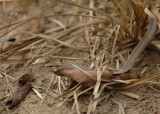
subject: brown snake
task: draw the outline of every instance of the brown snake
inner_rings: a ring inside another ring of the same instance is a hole
[[[157,28],[157,22],[155,20],[150,18],[149,23],[149,27],[147,32],[143,38],[138,44],[132,52],[127,61],[118,71],[114,71],[104,70],[101,75],[102,79],[106,80],[111,79],[119,79],[124,80],[133,79],[137,79],[139,75],[136,72],[135,74],[131,73],[132,74],[126,73],[126,72],[132,68],[140,55],[146,47],[152,40],[153,39],[155,34],[156,34]],[[78,83],[82,83],[89,87],[96,83],[97,77],[97,71],[91,70],[89,69],[88,71],[86,68],[82,67],[82,69],[79,67],[74,66],[76,65],[69,65],[61,64],[63,65],[58,65],[56,66],[58,69],[54,71],[54,73],[60,76],[64,76],[69,77]]]
[[[157,22],[153,19],[149,18],[149,27],[144,37],[143,38],[134,49],[126,62],[120,69],[120,70],[113,72],[115,74],[125,73],[126,72],[132,68],[140,55],[146,47],[153,39],[156,33],[158,26],[157,27]]]

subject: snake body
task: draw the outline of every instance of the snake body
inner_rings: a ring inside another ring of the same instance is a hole
[[[150,18],[149,19],[149,27],[146,33],[142,39],[134,49],[126,62],[120,69],[120,70],[113,72],[114,74],[118,74],[126,72],[132,68],[140,55],[146,47],[153,39],[156,33],[157,29],[158,28],[157,23],[154,19]]]

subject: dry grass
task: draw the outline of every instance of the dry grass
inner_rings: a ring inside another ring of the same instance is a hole
[[[116,91],[120,89],[126,89],[143,84],[154,84],[159,85],[159,82],[148,81],[155,78],[160,76],[159,72],[158,74],[147,76],[140,79],[126,81],[122,80],[102,80],[106,83],[102,83],[101,74],[106,69],[113,70],[120,68],[126,61],[131,50],[127,50],[134,45],[145,35],[146,29],[148,25],[148,21],[146,13],[144,13],[144,9],[151,6],[150,2],[137,1],[127,0],[112,0],[107,2],[103,1],[97,1],[91,0],[85,1],[79,0],[72,2],[61,0],[51,0],[49,7],[48,5],[43,8],[35,14],[30,16],[25,19],[8,24],[6,24],[0,28],[2,30],[9,28],[9,30],[3,33],[0,37],[3,37],[9,33],[17,30],[24,34],[30,35],[30,39],[22,43],[1,53],[0,52],[1,60],[5,62],[2,65],[4,69],[1,70],[0,74],[5,77],[6,85],[6,96],[12,93],[12,87],[15,82],[33,65],[42,64],[46,65],[53,60],[55,62],[61,60],[65,61],[65,63],[84,64],[92,69],[97,70],[97,81],[95,85],[89,88],[85,89],[82,88],[82,84],[77,85],[69,90],[67,89],[71,82],[71,80],[64,77],[59,77],[54,75],[54,74],[50,77],[48,77],[50,81],[46,87],[42,87],[36,86],[36,83],[34,83],[34,91],[41,100],[30,113],[35,113],[37,109],[43,102],[47,104],[47,101],[45,100],[46,96],[52,96],[52,103],[58,103],[57,107],[61,106],[66,102],[73,101],[72,106],[72,110],[79,114],[81,113],[80,103],[78,97],[88,92],[89,92],[90,96],[89,104],[87,106],[87,114],[94,113],[99,102],[104,99],[108,99]],[[20,31],[19,27],[31,20],[51,19],[56,17],[69,18],[69,22],[63,24],[63,18],[61,21],[57,19],[53,21],[59,26],[57,28],[51,27],[47,29],[42,33],[33,33],[29,31],[21,30]],[[17,77],[8,76],[5,71],[5,67],[8,67],[13,64],[13,63],[17,65],[23,62],[23,67],[19,71],[19,75],[15,76]],[[75,11],[70,11],[60,14],[50,14],[46,12],[57,7],[62,4],[73,8]],[[125,106],[119,102],[112,99],[111,100],[119,106],[119,114],[125,114]],[[133,93],[129,92],[124,92],[119,91],[119,93],[126,95],[135,99],[139,99],[139,96]],[[106,88],[111,91],[105,96],[103,96],[103,92]],[[83,57],[73,55],[77,52],[85,56]],[[63,51],[63,49],[71,50],[71,53],[67,55],[67,51]],[[22,56],[25,55],[25,59],[17,58],[18,56]],[[50,90],[51,86],[54,87],[54,90]],[[118,84],[123,86],[114,86]]]

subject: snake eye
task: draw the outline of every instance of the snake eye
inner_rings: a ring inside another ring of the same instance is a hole
[[[15,42],[16,40],[16,38],[11,38],[6,41],[10,42]]]

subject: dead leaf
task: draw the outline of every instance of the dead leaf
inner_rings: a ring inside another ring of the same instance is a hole
[[[25,85],[18,89],[17,91],[13,92],[12,99],[6,102],[6,107],[10,109],[13,108],[19,104],[31,90],[32,89],[32,85],[30,84],[25,84]]]
[[[124,73],[116,75],[114,75],[114,79],[127,80],[134,79],[138,79],[140,77],[138,73],[139,72],[132,72],[130,73]]]
[[[92,85],[96,83],[97,77],[97,72],[92,70],[82,70],[86,68],[80,69],[76,68],[72,65],[60,65],[57,67],[59,67],[57,71],[54,71],[54,73],[60,76],[64,76],[68,77],[72,79],[78,83],[82,83],[88,85]],[[102,74],[102,79],[112,79],[113,77],[113,75],[111,71],[105,70]]]
[[[19,83],[21,87],[22,86],[28,83],[29,83],[34,80],[34,75],[30,74],[26,74],[24,75],[19,79]]]
[[[82,83],[86,85],[85,86],[89,87],[95,84],[97,80],[97,71],[95,71],[85,67],[73,65],[61,64],[63,65],[57,65],[53,66],[58,68],[53,72],[57,75],[62,76],[64,76],[70,78],[77,82],[77,83],[82,84]],[[101,76],[102,80],[101,81],[109,80],[114,79],[123,80],[138,79],[140,77],[138,72],[130,72],[117,74],[113,74],[111,71],[107,70],[103,71]]]

